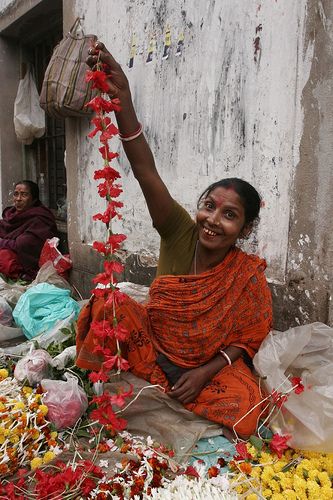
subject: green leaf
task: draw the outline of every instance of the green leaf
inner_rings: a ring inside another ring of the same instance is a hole
[[[254,435],[251,435],[249,439],[250,443],[259,451],[261,451],[263,447],[263,441],[261,439]]]
[[[307,470],[305,469],[303,469],[303,475],[304,479],[308,480],[307,479],[309,478],[309,474]]]
[[[83,437],[90,438],[91,436],[91,434],[85,429],[78,429],[75,434],[77,434],[75,435],[79,437]]]

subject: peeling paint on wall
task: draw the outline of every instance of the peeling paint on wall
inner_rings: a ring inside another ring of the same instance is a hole
[[[98,0],[94,2],[75,0],[75,15],[84,16],[85,32],[95,32],[114,54],[128,75],[138,115],[143,124],[160,172],[174,197],[194,214],[197,198],[208,184],[222,177],[239,176],[254,184],[259,190],[265,202],[259,227],[248,246],[267,259],[269,280],[282,284],[285,280],[290,216],[290,188],[299,159],[299,145],[303,127],[302,91],[310,71],[313,46],[305,43],[306,1],[268,0],[259,3],[230,0],[203,2],[199,0],[154,0],[147,2],[140,0]],[[131,174],[126,160],[121,152],[124,191],[123,230],[127,235],[126,246],[129,252],[147,251],[156,255],[158,251],[158,237],[152,229],[149,216],[136,181]],[[99,236],[99,228],[91,223],[92,214],[100,208],[92,173],[95,164],[98,160],[97,149],[87,142],[88,124],[84,124],[80,131],[80,176],[82,188],[77,200],[81,217],[79,223],[82,241],[90,242]],[[135,61],[130,69],[127,62],[133,57],[133,34],[136,38]],[[147,63],[151,49],[152,34],[154,38],[154,57]],[[183,36],[181,50],[177,55],[181,32]],[[113,148],[121,150],[116,139]],[[303,255],[301,246],[298,259]]]

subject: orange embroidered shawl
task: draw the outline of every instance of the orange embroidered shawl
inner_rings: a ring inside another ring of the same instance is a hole
[[[174,363],[181,367],[192,368],[208,362],[219,350],[231,345],[244,348],[252,359],[264,338],[271,329],[272,315],[271,295],[264,275],[265,261],[256,256],[247,254],[237,248],[232,248],[221,263],[211,270],[199,275],[173,276],[169,275],[156,278],[150,289],[150,300],[147,306],[151,339],[156,350],[163,353]]]

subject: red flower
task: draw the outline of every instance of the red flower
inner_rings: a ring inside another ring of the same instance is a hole
[[[93,138],[98,132],[102,132],[111,121],[109,117],[105,117],[105,118],[97,116],[91,120],[91,124],[93,124],[95,125],[95,129],[91,131],[88,135],[88,137]]]
[[[90,415],[91,419],[96,420],[102,425],[109,425],[116,431],[121,431],[125,429],[127,424],[126,420],[121,418],[117,418],[111,406],[104,407],[98,408],[92,411]]]
[[[243,460],[249,460],[253,458],[251,454],[248,452],[247,448],[246,443],[242,442],[240,442],[235,445],[236,450],[238,454],[237,456],[234,456],[234,460],[238,460],[236,461]]]
[[[119,132],[116,126],[112,123],[110,123],[102,132],[100,136],[100,142],[105,143],[113,137],[117,135]]]
[[[271,394],[271,395],[271,396],[275,405],[279,408],[281,408],[288,399],[288,395],[284,394],[280,393],[282,392],[277,392],[274,388]]]
[[[287,441],[292,437],[289,435],[281,436],[277,434],[274,434],[272,439],[269,444],[270,449],[272,452],[277,454],[278,458],[281,458],[284,451],[290,447],[287,445]]]
[[[97,89],[101,91],[102,92],[107,93],[109,90],[109,85],[107,82],[108,77],[104,71],[97,70],[93,71],[88,70],[86,73],[86,81],[88,82],[92,82],[92,89]]]
[[[192,466],[188,466],[185,470],[183,474],[190,477],[194,477],[198,479],[200,478],[200,476],[197,470]]]
[[[113,333],[116,339],[120,341],[124,342],[128,339],[129,335],[129,331],[120,324],[119,324],[113,328]]]
[[[125,405],[125,399],[133,395],[133,387],[131,384],[129,391],[125,392],[121,392],[116,395],[111,395],[110,399],[112,404],[113,404],[121,408]]]
[[[121,357],[121,356],[117,354],[113,356],[107,356],[105,357],[105,361],[103,363],[103,368],[106,370],[111,370],[115,367],[118,369],[126,371],[129,370],[130,366],[127,360]]]
[[[113,290],[111,290],[111,291],[106,302],[106,305],[112,305],[114,302],[116,306],[117,306],[125,301],[127,297],[127,295],[121,292],[117,289]]]
[[[111,261],[106,261],[104,262],[104,266],[105,272],[110,274],[111,275],[113,273],[120,273],[124,270],[124,266],[119,261],[113,260]]]
[[[112,247],[113,249],[114,250],[118,249],[120,245],[126,238],[126,236],[122,234],[113,234],[109,237],[108,242]]]
[[[119,156],[118,153],[111,152],[107,143],[105,143],[101,148],[100,146],[99,150],[104,160],[111,161],[115,158]]]
[[[102,169],[94,171],[94,180],[103,179],[113,182],[116,178],[117,179],[121,177],[119,173],[114,169],[110,166],[107,166]]]
[[[88,376],[92,383],[95,383],[100,381],[103,382],[108,382],[109,378],[107,374],[101,369],[99,372],[90,372]]]
[[[292,385],[296,394],[299,394],[303,392],[304,390],[304,386],[300,377],[292,377],[291,380]]]
[[[107,100],[100,96],[95,96],[91,101],[86,104],[86,107],[88,107],[95,111],[96,113],[107,112],[105,113],[114,112],[112,111],[118,112],[121,110],[120,101],[117,97],[111,100]]]

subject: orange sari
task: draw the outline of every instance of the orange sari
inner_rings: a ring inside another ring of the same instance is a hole
[[[117,316],[130,332],[126,355],[133,373],[153,384],[159,384],[168,391],[170,387],[166,376],[156,361],[157,353],[164,353],[172,363],[184,368],[194,368],[206,363],[220,351],[230,345],[242,347],[252,359],[271,327],[272,316],[271,295],[264,275],[265,261],[255,256],[249,255],[234,247],[218,266],[200,275],[162,276],[155,279],[150,289],[150,301],[145,307],[129,299],[118,308]],[[189,410],[227,427],[231,428],[261,400],[256,379],[241,357],[231,365],[227,366],[214,376],[193,402],[186,405]],[[103,301],[93,298],[81,312],[78,322],[77,345],[77,366],[98,371],[102,360],[92,352],[96,343],[90,324],[92,320],[101,320],[105,314]],[[254,433],[261,409],[260,405],[238,423],[235,429],[241,436]]]

